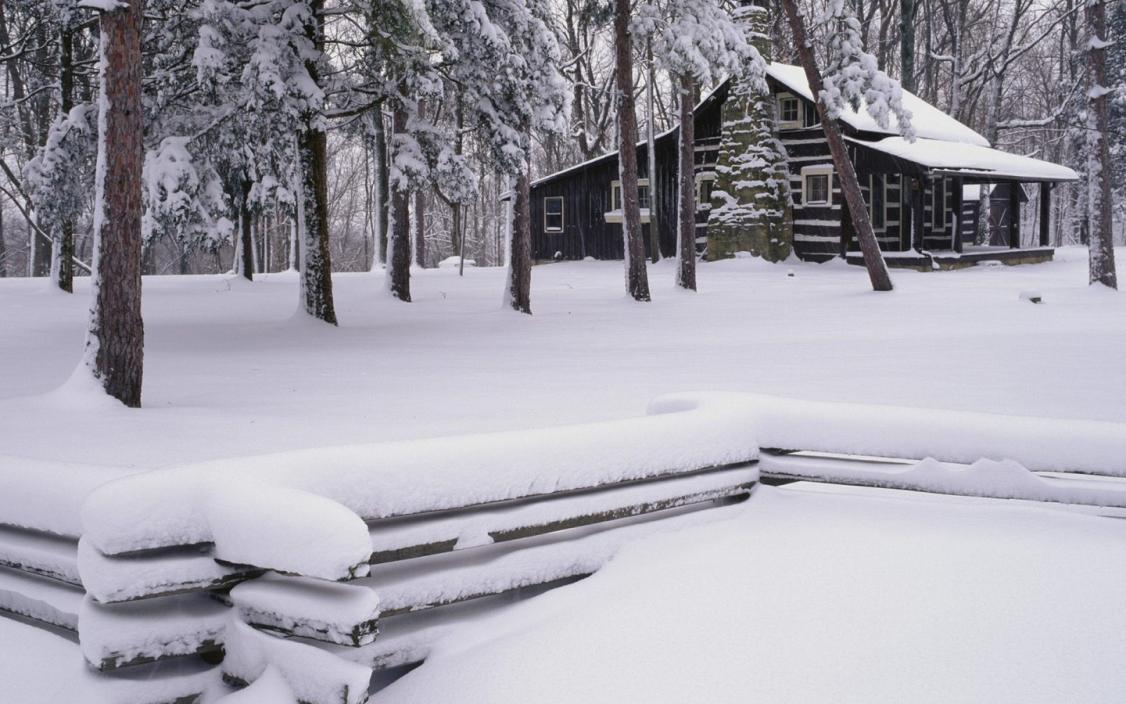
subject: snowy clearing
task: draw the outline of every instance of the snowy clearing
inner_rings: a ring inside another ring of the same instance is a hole
[[[184,506],[158,511],[185,542],[214,538],[223,557],[253,564],[264,548],[252,533],[273,521],[269,506],[290,506],[274,534],[299,516],[319,539],[270,546],[269,565],[332,577],[349,571],[377,540],[341,505],[331,524],[319,525],[304,488],[376,518],[437,499],[411,487],[409,467],[428,469],[425,485],[456,487],[497,465],[482,498],[512,496],[520,475],[500,462],[544,453],[539,483],[592,467],[581,453],[616,439],[578,428],[440,441],[405,465],[417,446],[362,444],[487,431],[506,431],[661,414],[609,424],[637,443],[655,431],[650,450],[633,456],[609,452],[610,477],[656,469],[661,457],[682,468],[704,455],[675,449],[692,436],[721,464],[755,448],[817,439],[825,451],[931,453],[939,445],[953,455],[942,460],[971,463],[988,437],[1005,456],[1037,469],[1067,469],[1070,458],[1118,475],[1126,383],[1126,307],[1118,296],[1086,287],[1086,251],[1061,250],[1054,264],[935,273],[895,272],[896,293],[871,294],[863,269],[838,263],[770,265],[744,258],[701,266],[700,294],[673,291],[671,261],[654,267],[655,302],[643,307],[622,297],[620,261],[549,265],[535,269],[532,319],[498,309],[502,271],[483,268],[418,271],[412,305],[387,299],[378,275],[337,275],[339,330],[296,317],[296,277],[276,274],[250,284],[228,277],[146,278],[146,408],[128,411],[66,383],[80,352],[84,297],[52,294],[43,281],[0,281],[0,346],[0,415],[4,429],[0,482],[10,522],[73,537],[82,532],[78,506],[103,482],[151,489],[131,507],[128,492],[99,491],[86,508],[117,517],[117,532],[104,533],[128,550],[131,525],[147,524],[164,480],[185,475],[184,465],[208,461],[209,472],[281,479],[256,509],[263,486],[239,481],[239,491],[212,498],[186,485]],[[961,700],[1112,701],[1126,691],[1117,663],[1126,650],[1112,606],[1126,539],[1120,521],[1019,504],[804,486],[760,492],[748,503],[673,536],[641,539],[591,579],[445,632],[432,659],[373,701],[551,701],[552,696],[589,701]],[[0,659],[0,677],[29,693],[43,676],[86,688],[76,644],[23,636],[27,627],[0,619],[0,643],[31,647],[59,668]],[[191,576],[202,584],[225,577],[202,555],[156,565],[134,582],[91,549],[86,534],[78,567],[101,578],[96,593],[127,598],[135,588]],[[223,667],[253,677],[291,657],[286,646],[242,630],[241,654]],[[697,391],[753,392],[800,400],[734,404],[736,415],[678,413],[694,399],[733,399]],[[75,570],[64,549],[38,539],[8,557],[66,576]],[[394,478],[397,493],[349,500],[350,478],[331,462]],[[130,656],[112,612],[87,611],[108,637],[85,645],[95,658]],[[356,609],[321,613],[310,627],[345,634],[372,614],[371,596],[358,596]],[[250,582],[240,605],[268,622],[288,623],[290,608]],[[475,542],[484,529],[452,523],[425,528]],[[903,410],[808,404],[799,399],[903,406]],[[1063,671],[1045,671],[1037,656],[1050,650]],[[457,585],[426,585],[439,603]],[[1067,448],[1052,436],[1083,437],[1081,447]],[[732,433],[751,417],[759,435]],[[1020,298],[1030,288],[1044,297],[1041,306]],[[326,552],[329,533],[348,550]],[[323,476],[305,485],[298,478],[320,468]],[[567,443],[582,450],[567,459],[559,455]],[[489,524],[520,523],[498,513]],[[259,642],[279,654],[265,660]]]

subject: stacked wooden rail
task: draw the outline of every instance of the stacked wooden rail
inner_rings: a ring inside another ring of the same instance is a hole
[[[979,498],[1036,502],[1089,508],[1104,515],[1119,517],[1126,516],[1126,475],[1095,469],[1074,468],[1068,471],[1048,470],[1031,470],[1011,461],[983,459],[971,464],[938,460],[931,456],[920,458],[860,456],[837,452],[764,449],[760,461],[761,483],[772,486],[782,486],[801,482]]]
[[[226,682],[240,686],[254,682],[269,666],[281,672],[301,702],[349,704],[367,699],[368,681],[375,670],[416,662],[425,657],[432,641],[452,625],[488,612],[513,592],[561,585],[597,571],[623,543],[659,530],[717,519],[724,511],[701,511],[746,499],[757,481],[754,459],[740,465],[655,473],[642,478],[496,502],[468,503],[444,510],[367,519],[370,543],[369,564],[335,580],[277,572],[268,565],[233,564],[217,558],[215,544],[177,545],[119,554],[105,554],[87,541],[5,528],[0,530],[0,611],[76,635],[88,664],[110,678],[143,679],[129,674],[186,656],[218,665]],[[183,685],[178,689],[162,681],[150,697],[140,688],[125,700],[141,704],[191,700],[207,686],[207,677],[185,677],[183,665],[173,670]]]
[[[515,594],[536,592],[597,572],[625,542],[662,530],[722,519],[762,481],[777,484],[805,481],[1086,505],[1101,513],[1123,515],[1126,505],[1118,462],[1126,453],[1126,428],[1120,425],[816,403],[724,394],[666,397],[650,406],[650,416],[614,424],[295,453],[141,474],[106,483],[78,503],[95,521],[80,531],[73,520],[27,528],[38,516],[29,509],[0,529],[0,611],[73,637],[114,704],[190,702],[221,680],[238,686],[283,679],[298,700],[312,704],[356,704],[366,699],[373,671],[420,662],[444,633],[486,617]],[[3,473],[0,479],[18,488],[25,473]],[[39,490],[35,479],[20,490]],[[760,452],[759,447],[799,448]]]

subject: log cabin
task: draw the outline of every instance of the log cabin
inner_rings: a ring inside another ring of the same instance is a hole
[[[859,179],[877,239],[889,265],[922,269],[955,268],[988,259],[1012,263],[1047,261],[1054,255],[1049,243],[1050,194],[1053,184],[1078,180],[1075,172],[1064,166],[995,149],[985,137],[906,90],[902,97],[917,138],[911,142],[901,136],[893,115],[888,127],[881,127],[863,105],[843,112],[838,121]],[[722,152],[744,148],[728,127],[752,112],[730,109],[740,93],[729,79],[710,92],[695,108],[696,246],[703,257],[713,261],[745,250],[772,260],[794,255],[804,260],[823,261],[840,256],[852,263],[863,263],[849,225],[841,227],[848,216],[803,67],[770,61],[767,8],[755,0],[745,0],[735,15],[766,61],[767,110],[753,113],[765,121],[782,155],[781,162],[754,177],[767,181],[779,177],[787,183],[783,209],[770,211],[772,239],[788,239],[769,253],[756,246],[752,236],[718,232],[714,210],[732,201],[732,195],[719,192],[716,169]],[[531,188],[533,256],[536,261],[623,258],[617,151],[536,179]],[[655,174],[649,174],[646,144],[638,144],[639,186],[644,236],[666,257],[676,256],[677,127],[655,137]],[[993,192],[1010,194],[1004,233],[977,242],[976,208],[966,207],[962,192],[973,184],[989,184]],[[1037,231],[1022,238],[1020,207],[1026,200],[1021,184],[1039,185]]]

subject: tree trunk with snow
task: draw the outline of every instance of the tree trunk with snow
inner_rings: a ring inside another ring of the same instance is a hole
[[[96,169],[94,219],[94,258],[91,308],[83,362],[107,393],[131,407],[140,407],[143,370],[143,323],[141,315],[141,244],[143,135],[143,115],[141,99],[141,38],[142,0],[129,0],[128,4],[101,13],[100,24],[100,83],[98,135],[99,145]]]
[[[414,224],[414,264],[420,268],[425,268],[426,261],[425,218],[426,207],[425,190],[420,187],[414,192],[414,206],[413,210]]]
[[[374,174],[375,232],[374,243],[373,268],[378,264],[385,264],[387,253],[389,184],[386,134],[382,109],[382,100],[374,107],[372,138],[374,148],[375,176]]]
[[[655,101],[656,73],[651,42],[647,42],[647,74],[646,97],[647,130],[646,137],[647,170],[649,183],[650,211],[649,235],[648,240],[650,260],[655,264],[660,261],[660,232],[657,202],[659,192],[657,181],[657,162],[655,150]]]
[[[331,258],[329,236],[327,168],[327,138],[321,115],[307,112],[303,127],[298,136],[299,176],[301,180],[299,234],[301,249],[301,271],[305,312],[313,317],[335,325],[337,321],[334,308],[331,273]],[[310,0],[311,20],[305,31],[319,55],[324,49],[323,0]],[[315,84],[320,85],[319,66],[315,60],[307,60],[306,69]]]
[[[680,116],[677,203],[677,285],[682,288],[696,290],[695,199],[695,168],[693,103],[696,90],[693,79],[686,75],[679,79],[679,96]]]
[[[636,301],[649,301],[650,297],[645,258],[645,247],[641,225],[638,185],[637,143],[638,139],[633,84],[633,70],[632,51],[629,27],[630,17],[630,0],[615,0],[614,32],[615,36],[616,98],[619,128],[619,164],[623,238],[627,291]]]
[[[410,302],[410,271],[411,253],[409,200],[410,194],[401,184],[396,184],[391,192],[390,222],[387,249],[387,265],[386,274],[389,291],[393,297],[405,302]],[[407,133],[408,112],[401,106],[396,104],[392,120],[392,130],[395,138],[400,139]]]
[[[917,0],[900,0],[900,42],[901,86],[906,90],[914,92],[916,87],[914,72],[915,38],[915,19],[917,8]]]
[[[238,262],[236,262],[237,272],[249,281],[253,281],[254,265],[254,242],[251,227],[252,222],[249,205],[249,197],[252,185],[249,180],[243,180],[240,186],[239,201],[239,233],[240,241]]]
[[[1089,52],[1088,113],[1089,172],[1087,180],[1089,191],[1089,283],[1100,283],[1110,288],[1117,289],[1116,267],[1114,258],[1111,186],[1111,162],[1109,144],[1109,116],[1111,89],[1107,87],[1106,48],[1109,44],[1106,24],[1106,7],[1104,2],[1087,0],[1086,13],[1089,30],[1088,48]]]
[[[513,195],[514,203],[512,217],[508,274],[508,302],[514,310],[531,315],[530,298],[530,284],[532,263],[531,254],[531,220],[530,179],[525,169],[517,176]]]
[[[73,292],[74,265],[73,260],[75,251],[74,240],[75,223],[73,217],[65,216],[59,225],[53,245],[51,271],[52,282],[61,290],[69,293]],[[60,31],[60,72],[59,77],[60,99],[60,114],[66,116],[73,107],[74,81],[73,48],[73,32],[65,25]]]
[[[833,160],[835,172],[840,182],[842,194],[846,200],[873,289],[877,291],[890,291],[894,287],[874,233],[855,171],[836,121],[831,119],[821,96],[823,84],[820,70],[816,64],[811,45],[806,35],[803,18],[795,0],[782,0],[794,38],[798,53],[806,75]]]

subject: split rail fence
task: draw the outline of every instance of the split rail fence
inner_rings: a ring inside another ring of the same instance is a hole
[[[596,573],[623,544],[653,533],[725,518],[762,483],[817,482],[960,495],[1084,505],[1106,515],[1126,515],[1126,483],[1108,458],[1126,448],[1126,433],[1118,424],[1065,423],[1054,435],[1087,441],[1087,463],[1062,467],[1065,455],[1025,446],[1021,463],[999,461],[1017,454],[1028,421],[964,414],[940,418],[901,409],[864,409],[723,395],[662,398],[645,418],[571,428],[363,448],[343,463],[339,454],[304,453],[296,464],[313,472],[321,456],[328,478],[317,492],[250,481],[229,493],[226,482],[207,481],[231,467],[183,468],[160,482],[160,471],[114,481],[87,501],[83,515],[89,525],[105,512],[114,520],[79,537],[12,525],[0,527],[0,612],[76,640],[105,699],[123,704],[193,702],[220,677],[230,686],[250,686],[270,668],[280,674],[299,701],[311,704],[359,704],[367,699],[373,673],[424,661],[435,642],[452,629],[469,627],[512,600]],[[856,435],[878,419],[895,426],[928,421],[914,445]],[[145,502],[166,521],[157,537],[146,535]],[[177,491],[182,515],[155,499],[163,491]],[[810,420],[835,423],[835,432],[809,433]],[[400,475],[391,470],[409,453],[416,464]],[[353,494],[402,500],[347,502]],[[491,481],[478,470],[503,464]],[[363,524],[360,546],[347,526]],[[790,449],[759,451],[759,444]],[[354,523],[337,523],[336,512]]]

